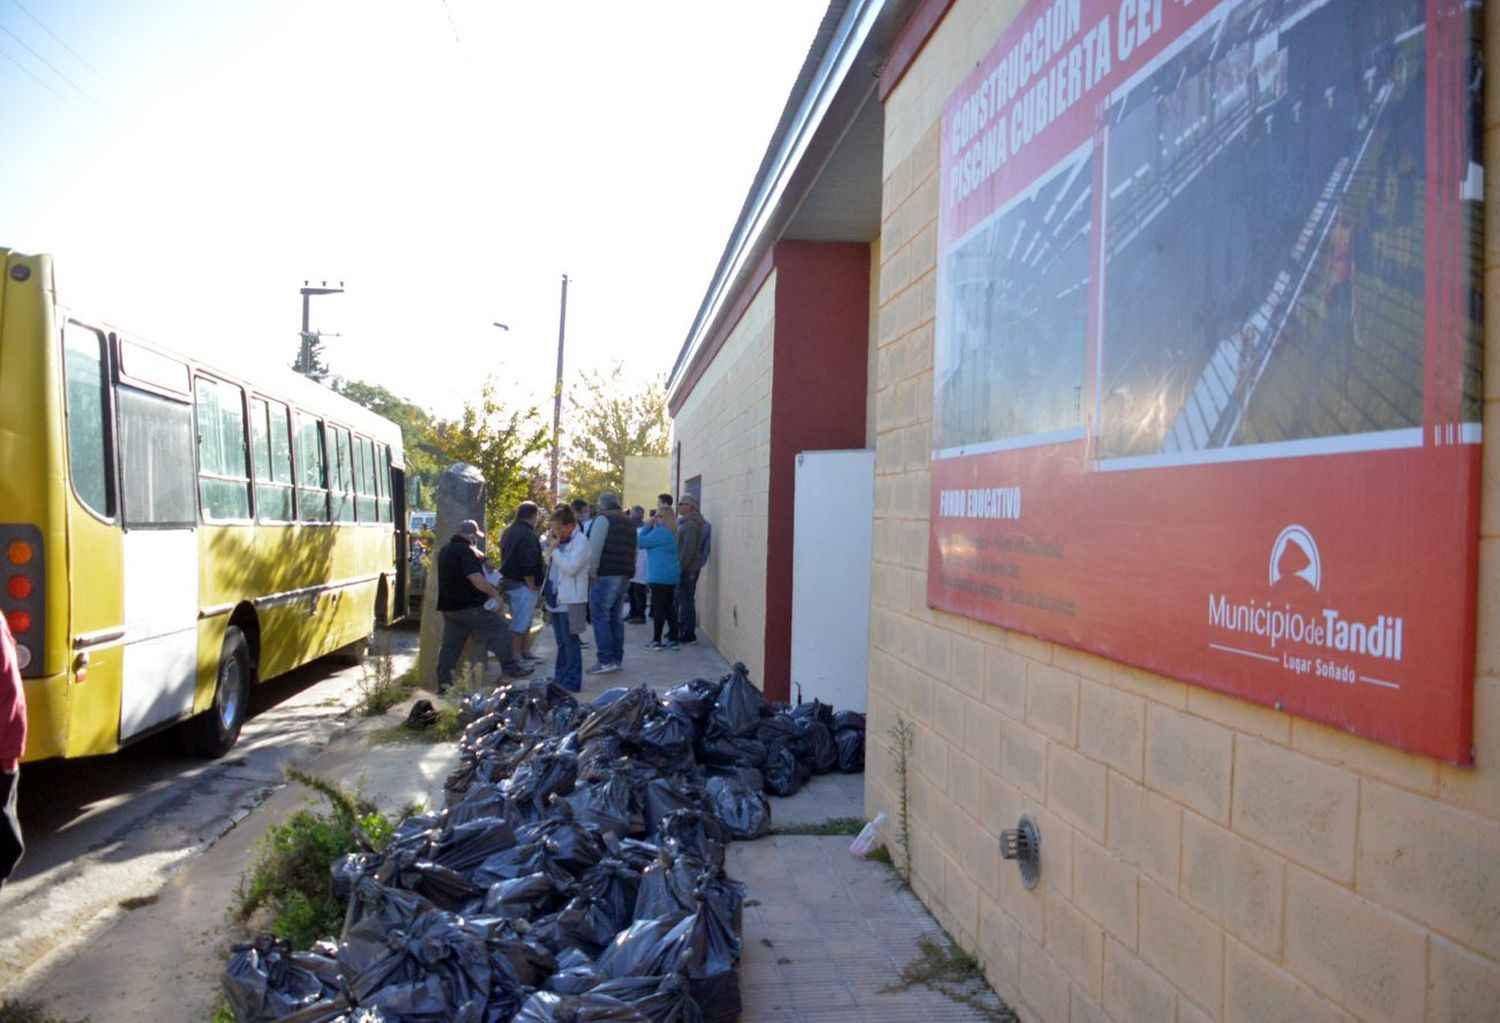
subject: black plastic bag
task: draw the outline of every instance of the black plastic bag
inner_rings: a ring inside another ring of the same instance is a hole
[[[591,991],[578,995],[559,994],[547,991],[538,991],[529,998],[514,1017],[512,1023],[652,1023],[649,1019],[627,1004],[614,998]]]
[[[836,734],[842,731],[851,730],[866,731],[866,720],[864,714],[850,710],[836,712],[833,718],[832,731]]]
[[[691,915],[684,913],[678,913],[654,919],[639,919],[618,934],[602,952],[595,963],[599,971],[611,979],[657,974],[675,971],[682,954],[685,931],[682,925]]]
[[[607,980],[594,989],[596,993],[617,998],[641,1013],[651,1023],[701,1023],[703,1016],[697,1004],[690,995],[687,982],[681,974],[674,973],[661,976],[635,977]]]
[[[430,852],[432,862],[463,872],[471,871],[494,854],[517,845],[514,831],[503,818],[491,817],[478,819],[451,826],[433,846]]]
[[[567,799],[574,818],[580,824],[602,835],[611,834],[621,837],[645,833],[645,825],[642,815],[632,810],[632,794],[628,779],[622,773],[610,772],[594,783],[577,788]]]
[[[810,702],[800,704],[790,710],[791,717],[800,724],[809,721],[818,721],[831,731],[834,718],[834,708],[815,699]]]
[[[707,863],[716,868],[722,868],[724,860],[724,846],[728,838],[723,826],[714,816],[695,810],[677,810],[663,818],[660,830],[660,839],[663,850],[675,857],[689,856]]]
[[[348,980],[348,991],[358,1005],[379,1008],[395,1017],[429,1014],[452,1020],[471,1018],[480,1022],[489,1001],[492,975],[486,934],[481,928],[457,915],[434,909],[415,918],[408,929],[391,931],[387,936],[387,952]]]
[[[708,792],[714,804],[714,810],[731,839],[752,840],[761,837],[770,829],[771,811],[765,795],[759,788],[752,790],[737,780],[721,777],[712,777],[707,782]]]
[[[490,886],[483,905],[483,911],[486,915],[508,918],[532,919],[553,911],[562,900],[562,892],[556,880],[542,871],[512,879],[496,882]]]
[[[488,940],[492,969],[497,967],[497,963],[503,961],[504,966],[499,968],[516,978],[521,986],[532,988],[538,987],[557,970],[556,956],[543,946],[527,939],[508,935],[498,935],[492,932]]]
[[[459,871],[428,861],[418,861],[397,874],[398,884],[405,889],[420,894],[440,909],[456,912],[464,912],[470,905],[478,906],[486,894],[485,888],[475,883]]]
[[[588,895],[599,902],[607,913],[615,933],[625,928],[632,920],[641,880],[641,872],[614,856],[607,856],[581,876],[579,882],[579,891]]]
[[[821,775],[829,773],[838,767],[838,753],[831,733],[825,724],[819,720],[806,718],[798,722],[799,735],[803,746],[807,751],[809,767],[814,775]]]
[[[635,739],[639,733],[647,707],[656,700],[649,687],[642,687],[629,690],[601,706],[602,701],[610,693],[602,694],[595,702],[589,714],[577,729],[579,743],[587,743],[600,734],[611,734],[623,739]]]
[[[595,988],[606,979],[591,961],[577,965],[561,968],[550,976],[544,984],[544,990],[559,994],[581,994]]]
[[[865,734],[863,730],[850,729],[835,733],[835,744],[837,749],[839,770],[844,773],[858,773],[864,771]]]
[[[704,722],[712,711],[722,683],[713,683],[700,678],[696,678],[668,690],[663,699],[679,708],[692,720],[699,723]]]
[[[263,935],[254,943],[234,946],[222,983],[225,995],[240,1023],[273,1023],[294,1012],[310,1007],[337,993],[335,989],[326,989],[315,972],[293,963],[289,943]]]
[[[690,770],[694,767],[693,750],[698,730],[692,719],[684,712],[674,707],[654,712],[640,730],[638,736],[632,743],[642,760],[666,773]]]
[[[743,664],[736,663],[731,674],[724,682],[715,701],[714,709],[709,716],[710,723],[719,725],[725,734],[744,737],[753,735],[758,728],[766,702],[762,693],[749,681],[747,670]]]
[[[784,798],[794,794],[801,788],[801,776],[797,759],[786,745],[778,744],[770,753],[763,771],[765,792]]]
[[[598,863],[605,853],[604,843],[596,833],[567,816],[559,815],[543,819],[517,830],[518,841],[542,842],[547,853],[554,863],[575,876]]]
[[[697,756],[704,764],[720,766],[742,766],[761,770],[766,762],[767,751],[765,745],[755,738],[747,736],[741,737],[728,734],[722,730],[723,726],[712,722],[709,730],[699,741],[696,748]]]
[[[654,837],[659,834],[662,819],[676,811],[697,809],[698,801],[683,779],[658,778],[648,783],[644,788],[642,797],[643,807],[642,815],[647,836]]]

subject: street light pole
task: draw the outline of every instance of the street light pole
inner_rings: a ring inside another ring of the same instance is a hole
[[[329,287],[327,281],[321,282],[322,286],[311,286],[309,281],[305,280],[300,292],[302,297],[301,345],[296,370],[306,376],[313,376],[313,343],[321,334],[310,330],[310,297],[317,295],[338,294],[344,291],[342,280],[337,287]]]
[[[563,273],[561,281],[561,295],[554,403],[550,482],[553,503],[555,507],[560,500],[559,479],[560,437],[560,414],[563,390],[564,346],[567,302],[568,276]]]

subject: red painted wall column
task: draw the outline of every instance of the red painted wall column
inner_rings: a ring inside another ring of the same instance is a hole
[[[764,693],[772,699],[790,700],[793,520],[796,455],[801,451],[864,448],[866,435],[867,363],[869,332],[870,246],[860,243],[779,242],[775,247],[776,288],[771,397],[766,586]]]

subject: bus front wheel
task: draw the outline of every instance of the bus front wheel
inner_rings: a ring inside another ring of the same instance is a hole
[[[213,703],[206,711],[187,722],[184,729],[184,745],[191,755],[207,758],[220,758],[234,746],[247,715],[250,696],[251,672],[248,646],[241,630],[232,626],[227,629],[222,649]]]

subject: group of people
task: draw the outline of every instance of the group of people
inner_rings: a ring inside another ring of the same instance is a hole
[[[584,636],[591,624],[597,660],[586,672],[598,676],[623,669],[626,622],[644,623],[649,609],[654,634],[646,649],[670,651],[697,642],[696,585],[711,550],[711,526],[700,515],[695,496],[660,494],[657,508],[648,513],[638,505],[625,512],[616,493],[600,493],[597,508],[579,499],[552,509],[544,539],[539,532],[540,508],[531,501],[523,502],[500,539],[501,557],[497,567],[478,546],[485,537],[476,521],[465,520],[437,555],[438,609],[444,616],[444,630],[437,663],[438,693],[447,691],[466,642],[476,633],[499,659],[506,677],[527,678],[538,660],[530,651],[530,626],[539,600],[549,613],[557,648],[553,681],[572,692],[582,690]],[[509,607],[509,627],[498,613],[502,603]]]

